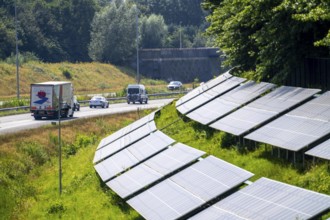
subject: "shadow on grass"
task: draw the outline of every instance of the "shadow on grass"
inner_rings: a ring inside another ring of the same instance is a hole
[[[119,196],[106,185],[96,172],[95,173],[95,174],[98,178],[102,191],[106,194],[109,199],[109,203],[112,205],[119,207],[122,212],[126,214],[130,213],[131,209],[132,210],[130,206],[126,203],[126,201]],[[142,217],[141,219],[143,219]]]

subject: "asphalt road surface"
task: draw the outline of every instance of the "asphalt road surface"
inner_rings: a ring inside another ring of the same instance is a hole
[[[149,100],[148,104],[129,104],[125,103],[111,104],[110,103],[109,108],[102,109],[104,108],[97,108],[81,107],[80,111],[76,111],[73,118],[62,119],[61,121],[63,122],[72,120],[76,120],[80,118],[96,117],[97,116],[113,114],[120,113],[137,111],[139,107],[140,110],[149,109],[154,109],[159,108],[169,103],[174,99],[161,99],[159,100]],[[54,121],[59,121],[57,120],[46,119],[40,120],[35,120],[33,116],[29,113],[25,114],[21,114],[17,115],[7,116],[0,117],[0,135],[17,132],[18,131],[40,127],[44,125],[50,124]]]

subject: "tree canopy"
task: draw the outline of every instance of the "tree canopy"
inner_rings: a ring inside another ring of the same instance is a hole
[[[252,79],[278,82],[283,82],[290,72],[294,72],[304,59],[308,57],[329,57],[330,39],[330,2],[325,0],[267,0],[263,1],[247,0],[204,0],[203,7],[212,13],[206,18],[210,22],[210,26],[207,30],[208,35],[215,37],[215,46],[218,46],[226,58],[225,64],[229,66],[235,66],[240,65],[243,71],[253,71]]]
[[[130,55],[135,47],[135,14],[130,10],[134,4],[138,6],[140,25],[140,47],[148,48],[157,47],[171,47],[178,46],[176,35],[179,27],[184,36],[201,32],[200,26],[205,23],[204,11],[200,7],[201,0],[166,0],[162,1],[150,0],[60,0],[53,1],[45,0],[0,0],[0,15],[1,19],[0,28],[0,60],[3,60],[15,53],[15,4],[17,9],[17,28],[19,52],[33,54],[41,60],[48,62],[55,62],[68,61],[72,62],[96,60],[110,62],[122,63],[128,61]],[[184,39],[188,40],[186,46],[203,45],[203,40],[193,44],[194,36],[188,36]],[[194,27],[194,31],[190,31],[190,26]],[[115,12],[116,16],[107,15]],[[108,9],[114,5],[116,9]]]

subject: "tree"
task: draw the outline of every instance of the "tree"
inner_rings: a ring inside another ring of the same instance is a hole
[[[141,29],[140,27],[141,33],[141,47],[144,48],[161,48],[164,46],[166,37],[168,33],[167,32],[167,26],[162,16],[160,15],[151,14],[149,17],[145,16],[141,19]]]
[[[93,20],[92,25],[91,41],[89,47],[89,54],[92,59],[96,61],[109,62],[116,64],[122,64],[128,61],[130,57],[131,57],[135,50],[136,26],[136,18],[137,8],[134,6],[130,6],[124,2],[117,7],[116,3],[112,3],[96,14]]]
[[[15,51],[15,30],[14,21],[7,13],[3,8],[0,8],[0,18],[1,16],[2,20],[0,23],[0,40],[1,38],[0,45],[0,59],[3,59],[7,57],[12,53]]]
[[[307,1],[303,0],[297,0],[293,1],[285,0],[268,0],[264,1],[242,0],[205,0],[203,5],[213,13],[207,18],[211,24],[207,31],[210,36],[215,36],[216,40],[215,45],[219,47],[225,54],[227,58],[226,65],[231,66],[240,65],[243,71],[254,71],[253,79],[271,81],[277,83],[283,83],[289,74],[295,71],[301,63],[304,58],[312,56],[320,56],[329,55],[329,47],[314,47],[317,46],[327,45],[327,35],[330,26],[329,19],[329,5],[328,1],[318,0]],[[319,11],[314,13],[314,10]]]

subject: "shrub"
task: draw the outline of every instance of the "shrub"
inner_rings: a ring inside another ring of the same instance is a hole
[[[48,161],[50,158],[50,157],[45,148],[39,144],[38,143],[30,142],[23,142],[18,146],[18,150],[22,152],[31,158],[34,164],[41,165]]]
[[[66,69],[62,71],[63,76],[67,79],[72,79],[72,73],[68,70]]]

